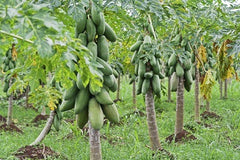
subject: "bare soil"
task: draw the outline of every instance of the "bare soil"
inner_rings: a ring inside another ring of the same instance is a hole
[[[54,151],[50,148],[44,145],[38,145],[36,146],[26,146],[19,149],[15,155],[14,153],[15,157],[16,157],[21,160],[30,159],[46,159],[48,157],[57,157],[60,155]]]
[[[14,132],[23,133],[23,131],[13,124],[11,124],[8,126],[5,122],[4,124],[0,126],[0,131],[7,131]]]
[[[40,115],[42,114],[38,115],[31,121],[34,123],[38,123],[40,121],[46,121],[48,119],[49,115]]]
[[[183,131],[179,133],[175,136],[175,134],[173,134],[167,137],[165,141],[171,143],[174,139],[175,144],[177,142],[181,142],[190,140],[194,140],[197,139],[195,136],[185,130],[183,130]]]
[[[212,112],[211,112],[206,111],[202,113],[201,116],[203,119],[213,118],[217,119],[221,119],[221,116],[217,115],[216,113]]]
[[[0,122],[6,122],[6,118],[0,115]]]

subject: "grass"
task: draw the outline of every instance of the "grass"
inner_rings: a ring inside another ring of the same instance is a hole
[[[176,100],[175,93],[171,94],[175,103],[166,103],[167,96],[162,96],[161,102],[155,102],[157,117],[157,121],[161,143],[164,149],[172,153],[176,159],[183,160],[189,159],[194,160],[222,160],[239,159],[240,155],[240,91],[240,83],[233,81],[228,90],[228,99],[220,100],[219,95],[218,85],[215,85],[212,96],[213,97],[210,103],[211,109],[223,118],[220,120],[213,120],[215,119],[204,120],[204,123],[211,124],[213,128],[206,128],[195,123],[194,122],[194,86],[191,92],[185,92],[185,112],[184,119],[185,125],[194,127],[195,131],[193,133],[198,139],[194,141],[186,142],[177,144],[173,143],[169,144],[165,142],[165,138],[174,132],[175,118],[175,104]],[[133,112],[131,95],[132,89],[125,77],[121,85],[121,98],[123,101],[117,103],[118,108],[121,116],[122,125],[116,125],[112,126],[107,123],[101,130],[101,134],[106,136],[107,139],[101,138],[103,160],[122,160],[135,159],[139,160],[162,159],[170,159],[164,154],[152,156],[153,152],[146,146],[150,146],[149,141],[146,117],[141,117],[135,114],[128,114]],[[24,134],[4,132],[0,132],[0,159],[14,159],[13,155],[19,148],[32,143],[44,127],[45,121],[36,127],[31,122],[38,113],[30,109],[27,110],[23,108],[24,102],[15,102],[13,114],[14,121],[18,127],[22,129]],[[88,137],[84,136],[76,126],[69,123],[63,122],[59,133],[54,129],[49,133],[42,143],[60,153],[61,155],[58,159],[89,160],[89,148]],[[0,115],[7,117],[7,105],[6,95],[0,91]],[[145,112],[143,96],[137,96],[137,106],[139,110]],[[64,113],[65,118],[73,118],[73,112]],[[73,133],[74,137],[67,139],[66,137],[69,133]],[[116,93],[110,95],[115,99]],[[204,108],[200,110],[203,112]]]

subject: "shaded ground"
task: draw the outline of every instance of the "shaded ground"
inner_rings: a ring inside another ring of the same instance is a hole
[[[52,150],[48,147],[44,145],[39,145],[35,146],[26,146],[19,149],[16,154],[14,154],[15,156],[21,160],[30,159],[28,158],[33,159],[46,159],[48,157],[58,157],[59,155],[59,154]]]
[[[173,134],[167,137],[165,141],[171,143],[174,139],[174,142],[180,142],[184,141],[193,140],[197,139],[195,136],[185,130],[183,130],[183,131],[179,133],[175,136],[175,134]]]
[[[206,128],[212,128],[212,125],[202,122],[193,122],[195,123],[185,124],[184,127],[185,128],[189,130],[194,133],[195,132],[196,132],[200,125],[201,126],[202,126]]]
[[[0,115],[0,122],[6,122],[6,118]]]
[[[11,124],[8,126],[5,122],[4,124],[0,126],[0,131],[7,131],[14,132],[23,133],[23,131],[18,128],[18,127],[13,124]]]
[[[42,114],[38,115],[31,121],[34,123],[38,123],[40,121],[44,121],[48,119],[49,115],[40,115]]]
[[[202,113],[201,116],[203,119],[213,118],[217,119],[221,119],[221,117],[220,116],[213,112],[210,112],[206,111]]]

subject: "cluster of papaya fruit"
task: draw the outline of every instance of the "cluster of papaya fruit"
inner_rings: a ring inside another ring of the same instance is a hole
[[[77,73],[77,82],[73,81],[73,86],[69,89],[64,92],[63,99],[60,109],[62,112],[73,109],[76,115],[77,119],[77,123],[80,128],[83,128],[89,119],[91,125],[94,129],[98,130],[102,128],[104,119],[104,115],[110,121],[115,123],[119,123],[119,116],[117,108],[110,96],[109,91],[115,92],[117,89],[117,85],[116,76],[118,76],[117,71],[112,68],[108,63],[109,55],[109,45],[108,41],[115,42],[117,38],[115,33],[111,27],[106,23],[104,18],[104,14],[98,10],[94,4],[90,4],[88,9],[83,9],[79,19],[76,24],[76,37],[80,39],[82,44],[88,48],[91,54],[92,58],[94,58],[98,64],[98,68],[101,74],[100,79],[103,83],[103,87],[99,87],[99,89],[96,89],[96,85],[93,85],[91,80],[88,85],[84,87],[81,77],[80,73]]]
[[[173,39],[172,41],[173,41],[175,45],[180,46],[181,50],[180,49],[175,52],[177,52],[181,53],[182,52],[184,54],[179,54],[173,53],[168,57],[168,61],[166,64],[165,73],[167,77],[171,76],[171,91],[175,92],[176,90],[177,92],[178,78],[179,77],[184,77],[184,85],[185,89],[189,92],[191,90],[191,86],[195,77],[195,68],[193,65],[194,62],[195,64],[195,55],[192,51],[190,47],[187,39],[182,39],[181,34],[177,34]]]
[[[164,79],[164,75],[161,73],[161,69],[160,65],[161,63],[160,59],[161,55],[159,51],[158,53],[158,48],[151,38],[150,35],[154,35],[154,31],[152,25],[148,23],[145,28],[147,34],[144,36],[140,35],[137,40],[137,42],[129,49],[134,53],[131,60],[131,63],[135,64],[135,73],[136,74],[131,77],[131,81],[136,80],[137,80],[138,84],[137,85],[137,95],[141,94],[145,95],[149,89],[151,87],[152,87],[154,94],[158,96],[159,98],[161,95],[161,86],[160,79]]]
[[[6,56],[4,57],[3,66],[3,72],[7,72],[7,71],[15,68],[16,66],[16,62],[12,55],[12,49],[8,49],[6,53]],[[9,83],[11,76],[10,78],[10,74],[6,74],[8,75],[5,75],[4,80],[5,83],[3,89],[4,92],[7,92],[9,88]]]

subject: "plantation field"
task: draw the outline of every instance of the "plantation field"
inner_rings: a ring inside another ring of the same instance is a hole
[[[211,111],[217,113],[222,118],[218,119],[211,118],[207,120],[202,120],[202,122],[212,126],[205,127],[194,122],[194,90],[184,93],[184,104],[185,109],[184,113],[184,129],[192,133],[198,140],[177,143],[170,143],[165,142],[165,138],[174,133],[176,100],[175,93],[172,93],[174,103],[166,103],[167,97],[162,95],[161,100],[155,100],[156,115],[159,135],[162,147],[173,155],[175,159],[184,160],[190,159],[199,160],[236,160],[240,158],[240,87],[239,83],[233,80],[228,88],[228,99],[220,100],[219,91],[219,86],[217,83],[213,89],[212,99],[210,102]],[[136,160],[165,159],[170,159],[168,155],[163,152],[159,154],[154,154],[150,148],[146,117],[135,113],[132,107],[132,86],[128,84],[129,80],[123,76],[120,95],[122,101],[117,102],[118,109],[121,119],[120,124],[111,124],[107,121],[101,131],[101,143],[103,158],[105,160],[125,160],[132,159]],[[65,112],[59,133],[53,127],[42,143],[60,154],[61,155],[54,159],[89,160],[89,142],[85,132],[82,132],[76,125],[64,120],[73,118],[73,112]],[[24,109],[25,102],[22,98],[20,101],[14,101],[13,116],[13,121],[23,132],[23,134],[6,132],[0,132],[0,159],[16,159],[13,155],[18,149],[33,142],[45,125],[44,121],[37,125],[31,122],[40,112],[37,112],[32,109]],[[6,96],[2,91],[2,86],[0,86],[0,115],[7,117],[8,103]],[[144,113],[146,113],[142,94],[137,97],[137,108]],[[114,100],[116,93],[111,95]],[[206,109],[201,108],[201,113]],[[46,111],[49,115],[49,110]]]

